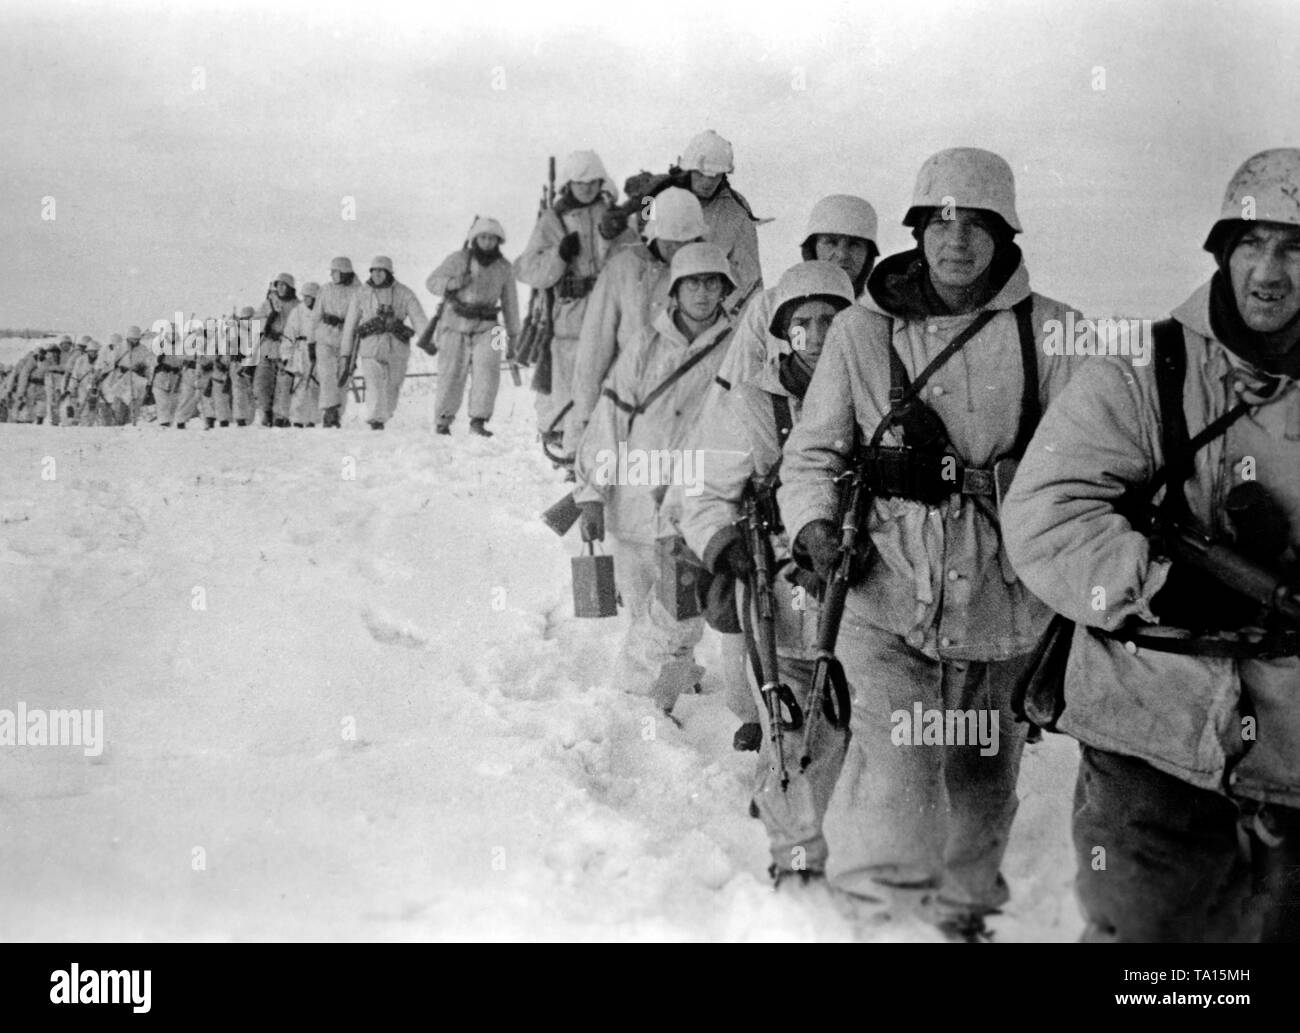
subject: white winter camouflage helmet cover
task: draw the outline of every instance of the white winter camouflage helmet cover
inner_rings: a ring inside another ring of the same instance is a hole
[[[690,190],[671,186],[649,200],[648,215],[643,232],[646,241],[663,240],[676,242],[691,241],[707,236],[707,226],[699,200]]]
[[[698,242],[686,244],[676,252],[671,263],[669,293],[675,292],[678,282],[686,277],[714,274],[722,275],[727,281],[727,291],[735,290],[735,282],[727,256],[719,246],[709,243]]]
[[[137,325],[131,325],[125,335],[127,341],[139,341],[142,336],[142,329]]]
[[[369,266],[369,270],[382,269],[388,271],[391,277],[393,273],[393,265],[391,260],[388,256],[378,255],[373,258]]]
[[[310,296],[314,297],[318,295],[321,288],[317,282],[310,282],[305,283],[302,289],[302,294],[305,296]]]
[[[252,306],[243,306],[239,312],[239,318],[244,319],[252,319],[255,315],[255,311]]]
[[[810,214],[804,238],[802,244],[807,244],[811,238],[821,234],[843,235],[867,240],[876,243],[878,228],[877,214],[871,204],[864,199],[851,195],[836,194],[824,197],[815,204]]]
[[[679,161],[680,167],[684,170],[698,171],[706,175],[731,174],[734,170],[734,157],[731,143],[711,129],[698,134],[689,141]]]
[[[556,188],[562,191],[569,183],[601,180],[601,191],[617,197],[617,187],[609,175],[597,153],[591,150],[578,150],[569,154],[562,162],[558,174]]]
[[[276,282],[283,283],[293,289],[296,285],[294,277],[290,274],[286,272],[281,272],[276,277]]]
[[[1244,221],[1269,222],[1300,226],[1300,148],[1278,148],[1257,153],[1247,160],[1233,176],[1225,193],[1219,218],[1210,231],[1203,246],[1206,251],[1217,253],[1224,234],[1233,223]]]
[[[330,264],[330,272],[337,271],[341,273],[349,273],[353,272],[353,267],[349,258],[344,256],[340,256],[333,259]]]
[[[472,243],[475,238],[481,234],[489,233],[498,237],[500,242],[504,243],[506,239],[504,230],[499,221],[493,218],[480,216],[475,218],[465,240]]]
[[[1016,212],[1014,178],[1010,165],[999,155],[979,148],[959,147],[941,151],[927,159],[919,171],[911,205],[903,221],[904,226],[920,227],[926,209],[953,207],[988,211],[999,215],[1013,232],[1023,232]]]
[[[785,339],[785,328],[792,306],[812,298],[824,298],[841,310],[854,303],[855,297],[852,281],[844,270],[836,264],[813,260],[798,263],[786,271],[779,280],[773,299],[773,312],[768,329],[775,336]]]

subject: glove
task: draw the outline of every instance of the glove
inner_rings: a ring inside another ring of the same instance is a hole
[[[755,566],[744,542],[734,539],[722,552],[717,559],[716,565],[718,570],[730,573],[738,580],[745,580],[753,574]]]
[[[840,540],[835,525],[831,520],[814,520],[802,529],[793,544],[792,550],[795,560],[800,566],[813,571],[824,581],[829,583],[839,557]]]
[[[812,572],[804,569],[796,564],[792,563],[787,566],[785,573],[786,580],[793,585],[803,589],[817,600],[821,601],[824,597],[826,583],[818,576]]]
[[[612,240],[625,231],[628,223],[628,217],[626,212],[618,208],[610,208],[604,214],[599,225],[599,231],[602,237],[607,240]]]
[[[580,504],[579,528],[581,537],[584,542],[603,541],[605,536],[603,502],[585,502]]]
[[[579,234],[575,231],[568,234],[562,239],[559,245],[558,250],[559,257],[567,263],[577,256],[581,247],[581,242]]]
[[[1208,574],[1190,565],[1174,561],[1164,585],[1151,600],[1150,608],[1163,624],[1196,631],[1213,630],[1231,630],[1258,624],[1261,607],[1250,599],[1233,591]]]

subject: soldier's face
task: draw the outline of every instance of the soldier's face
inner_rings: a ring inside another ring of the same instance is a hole
[[[497,235],[490,233],[480,233],[474,238],[474,242],[479,251],[486,253],[496,250],[500,244],[500,239]]]
[[[705,321],[712,317],[720,305],[726,285],[722,276],[715,274],[684,277],[677,285],[678,302],[685,314],[696,321]]]
[[[1240,315],[1249,328],[1260,333],[1271,333],[1286,327],[1300,312],[1300,228],[1260,222],[1247,231],[1231,254],[1228,265],[1234,295]]]
[[[817,260],[836,264],[848,274],[851,280],[856,280],[866,266],[871,255],[870,242],[858,237],[833,234],[818,234],[815,243],[815,253]]]
[[[601,179],[582,181],[572,181],[569,186],[574,199],[581,205],[586,205],[595,200],[599,193],[601,185]]]
[[[719,174],[715,175],[707,175],[697,170],[692,170],[690,174],[691,191],[699,198],[705,200],[712,198],[721,183],[723,176]]]
[[[390,275],[386,269],[378,268],[374,268],[370,270],[371,278],[376,286],[384,286],[388,281]]]
[[[836,313],[835,307],[829,302],[819,299],[810,299],[799,305],[790,316],[787,336],[794,352],[802,357],[810,367],[814,366],[822,351],[825,339]]]
[[[275,287],[277,295],[280,299],[284,300],[288,298],[290,293],[291,289],[288,285],[282,281],[276,281]]]
[[[936,282],[948,287],[961,288],[971,286],[985,273],[993,259],[995,244],[978,213],[967,209],[956,209],[947,220],[938,212],[931,218],[924,231],[923,240],[924,253],[932,276]]]

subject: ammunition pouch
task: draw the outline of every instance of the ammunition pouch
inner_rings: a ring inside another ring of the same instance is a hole
[[[414,335],[414,331],[390,314],[386,316],[377,315],[358,326],[357,331],[358,338],[364,338],[384,334],[390,334],[396,337],[404,343],[409,342]]]
[[[449,302],[453,310],[457,315],[465,319],[487,321],[496,321],[499,311],[499,307],[495,303],[477,304],[462,302],[453,296]]]
[[[574,300],[586,297],[594,287],[597,277],[579,277],[567,271],[554,287],[555,295],[558,299],[569,300]]]
[[[344,318],[339,317],[326,313],[322,313],[321,319],[326,325],[337,328],[341,328],[345,322]]]
[[[871,493],[876,496],[904,498],[935,506],[953,494],[996,496],[998,492],[994,470],[963,466],[958,458],[950,453],[903,447],[876,446],[865,448],[864,462]]]

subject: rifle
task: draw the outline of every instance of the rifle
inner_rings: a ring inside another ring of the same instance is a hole
[[[847,490],[841,488],[840,544],[835,567],[822,599],[814,648],[816,656],[808,699],[808,714],[801,757],[801,770],[811,763],[814,738],[819,715],[824,717],[835,729],[848,727],[851,711],[850,695],[843,667],[834,654],[849,589],[857,579],[858,569],[859,538],[865,528],[871,496],[866,449],[859,449],[857,465],[838,479],[847,483]]]
[[[790,785],[785,756],[785,733],[797,731],[804,725],[803,715],[791,689],[780,681],[776,642],[776,601],[773,583],[775,565],[770,536],[779,531],[780,527],[770,489],[760,487],[751,480],[741,501],[741,521],[747,549],[754,565],[754,570],[748,581],[746,594],[753,598],[757,628],[751,629],[749,600],[745,600],[744,611],[746,637],[751,644],[751,660],[768,716],[768,733],[773,749],[773,760],[783,793]],[[783,707],[791,716],[788,721],[784,718]]]
[[[541,394],[549,394],[551,389],[550,370],[550,343],[553,332],[553,312],[554,290],[533,288],[530,295],[527,315],[524,322],[515,356],[519,365],[537,365],[532,380],[533,389]],[[555,191],[555,157],[548,158],[548,181],[542,190],[538,212],[539,221],[553,206]]]
[[[435,332],[445,308],[448,300],[456,295],[457,290],[449,290],[440,298],[439,303],[432,317],[415,341],[415,346],[430,356],[436,356],[438,350],[436,345],[432,343]],[[468,245],[465,249],[466,266],[464,275],[468,279],[471,267],[472,258]],[[477,213],[474,218],[475,223],[478,218]]]
[[[1269,568],[1235,548],[1219,542],[1175,519],[1169,519],[1154,505],[1146,512],[1148,527],[1162,543],[1170,559],[1199,569],[1227,588],[1249,599],[1263,608],[1266,619],[1279,619],[1294,632],[1300,633],[1300,583],[1290,583]]]

